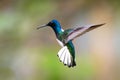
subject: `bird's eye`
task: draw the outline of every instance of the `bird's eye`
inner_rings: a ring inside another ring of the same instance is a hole
[[[49,22],[48,25],[50,26],[54,26],[56,25],[52,22]]]

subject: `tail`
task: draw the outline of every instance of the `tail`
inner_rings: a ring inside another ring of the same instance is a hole
[[[76,62],[75,61],[71,55],[67,47],[68,46],[64,46],[58,53],[58,55],[57,55],[62,63],[67,66],[69,67],[73,67],[76,66]]]

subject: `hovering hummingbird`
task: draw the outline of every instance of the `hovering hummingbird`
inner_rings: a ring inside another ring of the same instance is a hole
[[[88,26],[79,27],[75,28],[71,28],[69,29],[63,30],[60,24],[57,20],[53,20],[48,23],[37,28],[38,29],[49,26],[53,29],[56,35],[57,39],[56,39],[57,41],[61,46],[62,47],[59,51],[57,55],[62,63],[67,66],[69,67],[73,67],[76,66],[75,55],[75,51],[74,46],[72,42],[76,37],[81,36],[81,35],[86,33],[87,32],[92,30],[105,24],[106,23],[94,25]]]

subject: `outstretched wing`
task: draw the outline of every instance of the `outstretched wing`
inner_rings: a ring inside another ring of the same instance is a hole
[[[102,24],[94,25],[90,26],[80,27],[72,29],[69,29],[64,31],[65,33],[65,43],[66,43],[71,40],[75,39],[76,37],[81,36],[81,35],[86,33],[87,32],[91,31],[92,30],[105,24],[106,23]],[[69,32],[68,33],[68,31],[69,31]]]

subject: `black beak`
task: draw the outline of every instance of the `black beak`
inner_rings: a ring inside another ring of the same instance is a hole
[[[47,27],[47,25],[45,23],[43,26],[42,24],[39,28],[38,26],[37,29],[44,28],[42,27]]]

